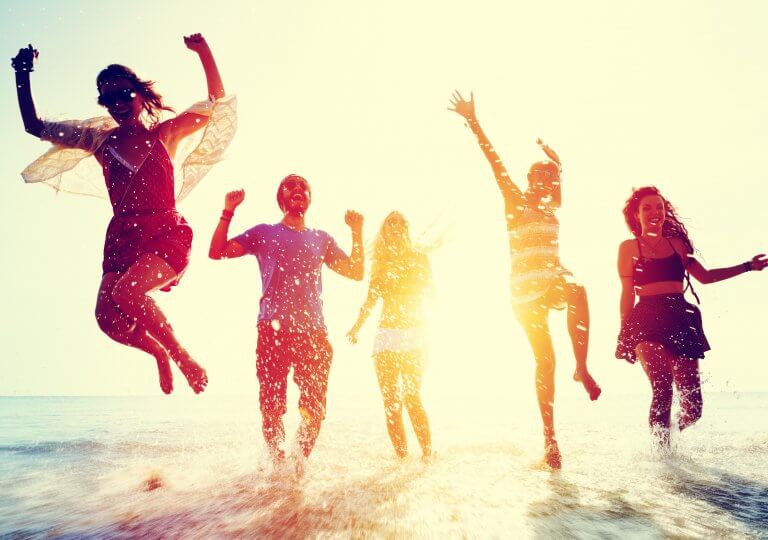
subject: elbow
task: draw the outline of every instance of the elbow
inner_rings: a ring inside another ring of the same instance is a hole
[[[208,255],[210,259],[215,260],[219,260],[223,258],[223,254],[220,250],[216,250],[212,248],[211,250],[210,248]]]
[[[43,130],[43,123],[39,119],[36,121],[25,123],[25,131],[36,138],[40,138],[42,134]]]

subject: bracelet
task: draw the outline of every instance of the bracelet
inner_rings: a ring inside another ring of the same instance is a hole
[[[234,215],[234,211],[226,210],[227,209],[223,210],[220,219],[225,221],[230,222]]]
[[[34,71],[32,62],[20,61],[15,60],[17,59],[12,59],[11,63],[13,68],[16,72],[26,72],[28,73]]]
[[[745,272],[753,271],[752,270],[751,260],[746,262],[744,262],[742,266],[743,266]]]

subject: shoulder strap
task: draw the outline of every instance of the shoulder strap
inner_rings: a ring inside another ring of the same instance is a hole
[[[686,281],[686,285],[683,292],[684,293],[688,290],[690,290],[695,299],[698,305],[700,304],[700,300],[691,282],[690,278],[690,274],[687,269],[688,264],[690,263],[690,258],[687,263],[684,267],[685,271],[684,276]],[[682,263],[682,257],[679,253],[675,248],[673,243],[667,238],[670,246],[678,257],[680,257]]]

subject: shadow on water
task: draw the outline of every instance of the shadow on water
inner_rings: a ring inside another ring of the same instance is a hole
[[[665,538],[663,530],[650,515],[632,507],[619,493],[607,492],[602,494],[601,498],[606,504],[599,506],[582,503],[578,487],[564,479],[561,473],[553,472],[547,481],[549,492],[547,498],[529,504],[527,515],[534,538],[609,538],[613,537],[634,538]]]
[[[731,518],[748,527],[753,532],[765,534],[768,527],[768,487],[746,478],[714,468],[705,467],[691,463],[670,463],[667,469],[670,475],[667,479],[670,483],[671,491],[690,498],[702,501],[728,514]]]

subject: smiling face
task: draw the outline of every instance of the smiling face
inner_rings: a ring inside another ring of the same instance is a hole
[[[664,199],[660,195],[654,194],[642,197],[639,204],[637,214],[637,218],[640,224],[643,235],[649,235],[660,236],[666,216]]]
[[[290,213],[304,216],[311,202],[311,192],[309,184],[303,177],[296,175],[289,175],[281,181],[278,191],[278,203],[282,211],[287,214]]]
[[[136,89],[130,80],[122,77],[118,77],[105,80],[99,87],[99,103],[107,108],[109,113],[119,125],[127,125],[139,123],[143,109],[144,102],[141,95]]]

